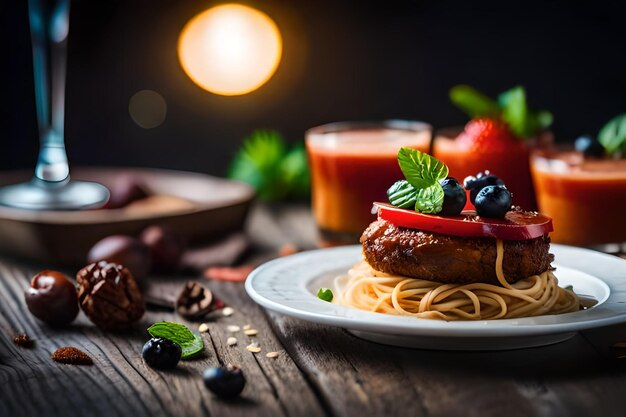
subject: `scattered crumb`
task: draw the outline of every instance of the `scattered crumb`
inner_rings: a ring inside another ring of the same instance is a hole
[[[258,331],[255,329],[246,329],[244,332],[245,335],[250,336],[254,336],[258,334]]]
[[[13,342],[17,345],[24,348],[31,348],[34,346],[34,342],[28,335],[24,334],[19,334],[14,337]]]
[[[75,347],[65,346],[67,347],[62,347],[53,352],[51,356],[52,359],[57,362],[66,364],[85,365],[89,365],[93,364],[93,360],[89,355]]]
[[[282,257],[291,255],[297,253],[298,251],[297,247],[293,244],[289,243],[283,244],[280,248],[278,253],[279,257]]]
[[[235,325],[228,325],[226,328],[227,331],[233,333],[238,332],[242,329],[239,326]]]
[[[237,344],[237,339],[234,337],[229,337],[226,342],[228,346],[233,346]]]
[[[251,329],[251,325],[249,324],[247,324],[243,326],[244,331],[245,330],[247,330]]]
[[[207,323],[203,323],[199,325],[198,330],[198,331],[202,333],[210,331],[209,330],[209,325]]]
[[[254,268],[252,265],[244,265],[237,267],[210,267],[204,270],[204,274],[205,278],[212,280],[226,281],[235,282],[244,282],[249,274]]]
[[[275,358],[279,356],[279,353],[274,351],[272,352],[268,352],[266,355],[266,357],[271,358]]]
[[[261,352],[261,348],[259,347],[257,343],[253,343],[247,346],[246,347],[247,350],[253,353],[256,353]]]
[[[235,312],[233,308],[231,307],[224,307],[222,310],[222,315],[226,317],[231,316]]]

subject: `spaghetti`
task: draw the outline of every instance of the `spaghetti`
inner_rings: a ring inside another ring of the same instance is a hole
[[[369,311],[398,315],[406,315],[421,318],[450,320],[477,320],[527,317],[548,314],[558,314],[580,310],[580,301],[574,292],[559,287],[557,279],[550,270],[510,284],[506,281],[502,267],[504,252],[502,240],[497,240],[496,246],[497,252],[495,267],[496,275],[501,286],[483,283],[459,284],[446,284],[384,273],[373,269],[366,261],[362,261],[354,266],[345,276],[339,277],[336,283],[340,291],[337,303]]]

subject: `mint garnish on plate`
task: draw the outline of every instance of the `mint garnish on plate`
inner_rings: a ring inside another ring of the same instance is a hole
[[[439,213],[442,209],[444,198],[444,191],[439,181],[445,179],[448,174],[448,167],[441,161],[427,154],[411,148],[403,147],[398,151],[398,163],[406,179],[398,181],[388,189],[387,193],[390,203],[395,206],[403,208],[412,208],[423,213]]]
[[[191,331],[185,326],[179,323],[167,322],[156,322],[146,330],[152,337],[168,339],[177,344],[181,347],[182,351],[181,359],[188,359],[203,350],[204,344],[200,335]]]
[[[319,299],[324,300],[322,301],[332,302],[334,295],[331,289],[327,288],[320,288],[318,291],[317,295]]]

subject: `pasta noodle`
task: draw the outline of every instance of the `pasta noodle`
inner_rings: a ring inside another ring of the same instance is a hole
[[[513,318],[571,312],[580,310],[580,301],[574,292],[559,287],[557,279],[550,270],[510,284],[506,281],[502,266],[504,252],[502,240],[497,240],[496,246],[497,252],[495,269],[500,286],[486,283],[454,284],[446,284],[384,273],[373,269],[366,261],[362,261],[351,268],[348,274],[337,278],[336,285],[340,291],[337,303],[369,311],[431,319],[456,320],[475,320]]]

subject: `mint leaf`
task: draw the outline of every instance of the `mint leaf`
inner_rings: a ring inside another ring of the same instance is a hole
[[[524,88],[520,86],[516,86],[511,89],[500,94],[498,100],[502,109],[502,118],[508,125],[512,133],[519,137],[527,137],[528,130],[528,109],[526,99],[526,94]]]
[[[420,189],[417,194],[415,210],[424,213],[439,213],[442,209],[444,198],[444,191],[440,183],[436,181],[436,183],[426,188]]]
[[[604,126],[603,126],[598,135],[598,140],[609,154],[613,154],[619,151],[626,152],[626,113],[617,116],[612,119]]]
[[[146,330],[153,337],[157,337],[167,339],[179,345],[182,350],[182,359],[186,359],[189,358],[203,350],[204,346],[203,340],[199,334],[191,332],[187,327],[179,323],[167,322],[156,322]]]
[[[517,86],[498,95],[498,101],[502,109],[502,120],[507,123],[512,133],[520,138],[529,138],[534,136],[551,125],[553,121],[553,116],[550,112],[543,110],[533,110],[528,107],[525,89],[521,86]]]
[[[387,191],[387,193],[390,204],[400,208],[409,208],[414,209],[416,205],[417,200],[418,190],[405,180],[399,180],[392,185]]]
[[[448,172],[448,168],[444,163],[429,155],[412,148],[402,147],[398,153],[398,163],[407,181],[417,189],[427,188],[436,183],[441,179],[447,178]]]
[[[457,85],[450,90],[449,95],[450,99],[455,105],[468,114],[471,118],[484,117],[497,118],[500,113],[500,108],[497,102],[493,100],[477,90],[467,85]]]
[[[317,295],[319,299],[324,300],[322,301],[332,302],[332,301],[334,297],[332,290],[328,288],[320,288],[318,291]]]

